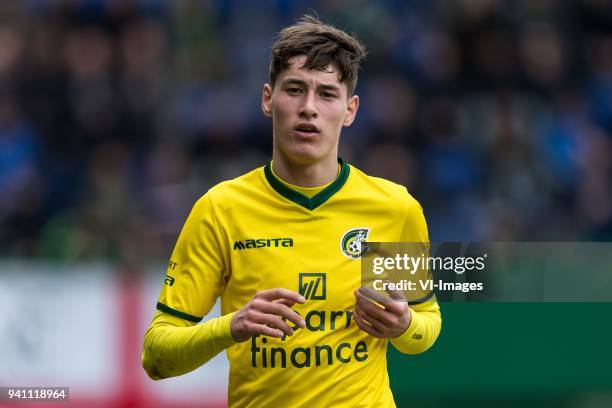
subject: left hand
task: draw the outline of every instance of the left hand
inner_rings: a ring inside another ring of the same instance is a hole
[[[354,317],[357,324],[360,329],[373,336],[379,338],[394,338],[399,336],[407,330],[410,325],[412,316],[411,311],[405,298],[403,292],[394,290],[386,290],[390,298],[383,296],[374,290],[366,287],[361,287],[354,291],[356,301],[354,312]]]

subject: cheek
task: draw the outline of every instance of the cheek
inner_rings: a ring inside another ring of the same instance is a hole
[[[335,129],[341,128],[344,121],[345,116],[346,112],[346,108],[342,107],[334,107],[326,111],[326,115],[328,123]]]
[[[287,118],[290,114],[291,108],[290,103],[291,101],[286,98],[276,98],[273,99],[271,108],[274,115],[275,122],[281,122]]]

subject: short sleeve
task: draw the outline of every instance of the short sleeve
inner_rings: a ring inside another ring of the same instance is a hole
[[[222,293],[225,287],[228,270],[222,235],[209,192],[196,202],[179,236],[169,262],[166,275],[157,306],[159,310],[184,319],[197,323],[209,312],[216,300]]]

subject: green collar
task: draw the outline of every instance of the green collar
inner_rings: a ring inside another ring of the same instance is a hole
[[[328,186],[320,192],[310,198],[297,191],[290,188],[277,179],[272,172],[270,162],[265,166],[264,171],[267,180],[274,190],[284,197],[310,210],[314,210],[315,209],[324,203],[342,188],[348,178],[350,171],[350,167],[339,156],[338,161],[341,167],[337,178]]]

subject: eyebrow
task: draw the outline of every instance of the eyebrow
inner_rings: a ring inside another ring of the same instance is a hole
[[[288,78],[281,82],[285,85],[288,84],[294,84],[299,85],[304,87],[308,87],[308,83],[306,81],[296,78]],[[326,83],[328,84],[322,84],[317,87],[328,90],[333,90],[339,92],[340,92],[340,88],[338,85],[332,84]]]

